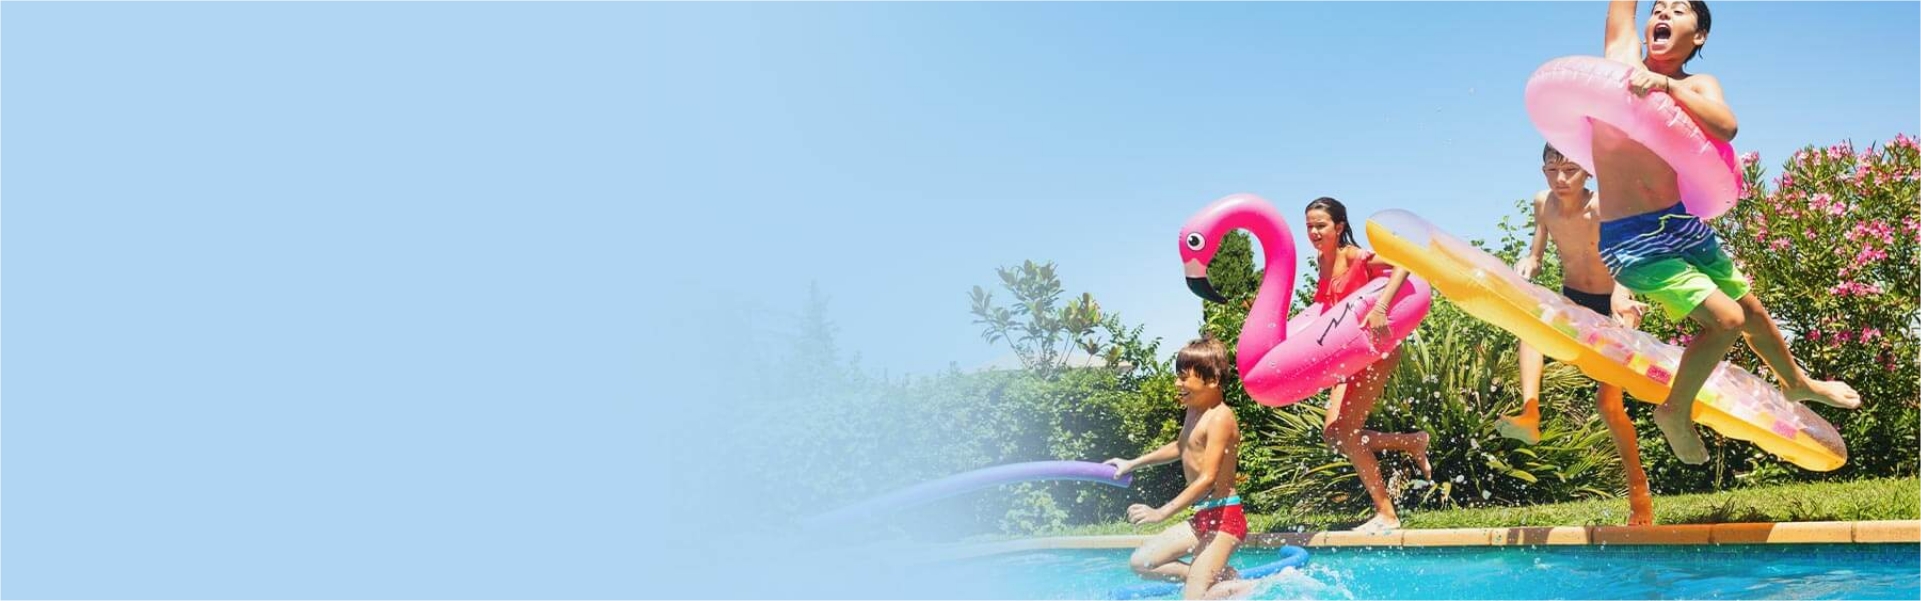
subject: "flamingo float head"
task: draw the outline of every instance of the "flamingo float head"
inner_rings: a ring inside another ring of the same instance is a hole
[[[1230,302],[1212,286],[1207,277],[1207,268],[1218,251],[1222,241],[1232,230],[1245,228],[1259,230],[1278,228],[1279,240],[1263,240],[1263,244],[1275,244],[1286,249],[1288,256],[1283,264],[1292,267],[1292,244],[1287,225],[1272,205],[1254,194],[1234,194],[1216,201],[1192,216],[1181,229],[1180,251],[1188,287],[1201,298],[1218,303]],[[1257,231],[1257,237],[1265,237],[1266,231]]]

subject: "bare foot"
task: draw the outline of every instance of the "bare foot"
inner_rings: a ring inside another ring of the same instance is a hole
[[[1663,433],[1677,459],[1688,465],[1699,465],[1707,462],[1708,454],[1703,441],[1695,430],[1690,416],[1678,410],[1678,404],[1663,403],[1654,409],[1653,420]]]
[[[1526,413],[1516,416],[1501,416],[1495,424],[1498,433],[1502,436],[1520,441],[1530,445],[1538,443],[1540,438],[1538,413]]]
[[[1431,481],[1433,478],[1432,470],[1427,451],[1430,439],[1429,433],[1424,432],[1416,432],[1419,441],[1415,449],[1410,453],[1423,473],[1424,478]]]
[[[1648,526],[1654,524],[1654,512],[1651,497],[1645,494],[1630,493],[1629,498],[1630,511],[1627,526]]]
[[[1793,401],[1804,401],[1811,400],[1827,405],[1845,409],[1857,409],[1861,404],[1860,395],[1847,383],[1839,381],[1820,381],[1810,380],[1805,387],[1786,391],[1787,396]]]
[[[1389,518],[1377,513],[1372,519],[1354,528],[1353,532],[1365,534],[1384,534],[1401,527],[1401,522],[1396,518]]]

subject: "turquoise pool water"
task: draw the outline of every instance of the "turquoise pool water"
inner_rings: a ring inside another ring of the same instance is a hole
[[[1921,599],[1921,546],[1909,544],[1880,545],[1738,545],[1691,547],[1645,546],[1403,549],[1315,548],[1306,566],[1263,581],[1254,598],[1261,599]],[[1112,589],[1140,582],[1125,569],[1126,550],[1058,550],[979,558],[954,567],[997,582],[995,594],[1015,598],[1056,599],[1103,599]],[[1253,566],[1278,558],[1275,550],[1251,549],[1236,554],[1234,566]]]

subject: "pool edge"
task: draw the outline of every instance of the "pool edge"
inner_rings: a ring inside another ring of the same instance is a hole
[[[1585,526],[1431,529],[1405,529],[1382,534],[1365,534],[1343,531],[1288,533],[1255,533],[1243,545],[1252,548],[1272,548],[1288,545],[1307,547],[1485,547],[1524,545],[1656,545],[1921,543],[1921,520],[1853,521],[1699,524],[1632,527],[1620,526]],[[1149,538],[1143,535],[1049,537],[960,545],[940,554],[952,559],[1051,549],[1109,549],[1138,547]]]

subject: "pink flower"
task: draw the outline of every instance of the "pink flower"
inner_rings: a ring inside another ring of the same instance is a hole
[[[1844,214],[1848,209],[1847,203],[1841,201],[1837,201],[1830,195],[1826,193],[1818,193],[1808,202],[1809,206],[1817,212],[1826,214],[1832,216],[1838,216]]]
[[[1771,250],[1779,251],[1787,248],[1791,245],[1788,240],[1784,238],[1777,238],[1768,244]]]
[[[1740,164],[1743,166],[1751,166],[1759,162],[1759,152],[1751,151],[1740,155]]]
[[[1915,148],[1917,144],[1915,139],[1903,133],[1897,133],[1896,138],[1888,145],[1898,147]]]
[[[1884,244],[1893,244],[1894,228],[1885,221],[1876,220],[1871,222],[1856,223],[1848,233],[1847,238],[1851,240],[1865,237],[1880,240]]]
[[[1859,339],[1863,342],[1866,342],[1878,337],[1882,336],[1881,331],[1876,328],[1870,328],[1862,328]]]
[[[1830,288],[1829,293],[1838,296],[1867,296],[1879,294],[1883,291],[1877,285],[1871,284],[1865,284],[1851,281],[1842,283]]]
[[[1856,264],[1865,265],[1888,257],[1885,251],[1872,247],[1865,247],[1859,252],[1855,258]]]
[[[1806,333],[1805,338],[1811,341],[1819,341],[1821,338],[1821,334],[1818,330],[1816,331],[1810,331]]]

